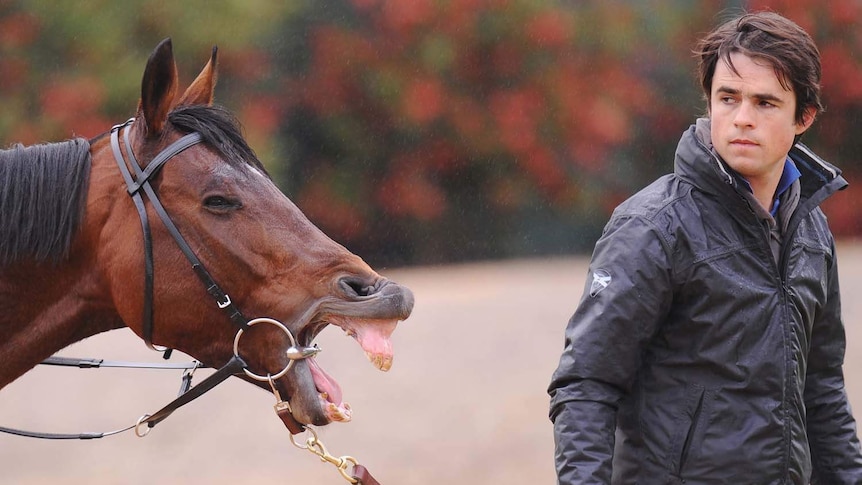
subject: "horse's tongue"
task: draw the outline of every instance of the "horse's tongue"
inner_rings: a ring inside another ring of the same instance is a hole
[[[363,321],[355,322],[351,327],[355,333],[355,337],[359,344],[365,352],[368,358],[374,366],[383,371],[387,371],[391,368],[393,357],[392,343],[390,338],[392,333],[395,329],[398,322],[397,320],[388,321],[376,320],[365,320]]]
[[[313,357],[307,359],[312,376],[314,382],[318,391],[326,394],[326,400],[337,405],[341,405],[343,397],[342,391],[339,384],[327,373],[321,368]]]

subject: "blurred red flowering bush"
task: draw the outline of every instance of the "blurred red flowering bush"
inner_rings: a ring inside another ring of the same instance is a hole
[[[259,5],[253,9],[228,0],[171,3],[137,0],[126,7],[0,0],[0,136],[6,144],[95,135],[133,113],[144,58],[160,39],[171,35],[185,80],[196,73],[214,43],[220,45],[221,68],[218,101],[233,109],[245,126],[247,136],[279,184],[324,231],[376,264],[409,264],[570,252],[589,249],[614,206],[657,176],[672,170],[672,155],[680,134],[705,108],[695,80],[691,49],[698,36],[743,7],[750,10],[773,9],[797,21],[815,36],[823,56],[826,111],[805,141],[829,160],[842,167],[852,184],[862,173],[862,138],[853,135],[862,110],[862,35],[857,28],[862,6],[857,0],[752,0],[748,2],[713,0],[649,2],[530,0],[341,0]],[[862,233],[856,189],[838,195],[826,208],[837,236]]]
[[[826,111],[815,125],[805,141],[816,149],[820,155],[839,166],[851,185],[849,189],[831,198],[823,205],[830,219],[830,226],[838,237],[857,236],[862,235],[862,191],[858,185],[862,180],[862,138],[857,135],[862,117],[862,53],[862,32],[859,27],[862,16],[862,2],[854,0],[836,0],[828,2],[818,2],[814,0],[760,0],[752,2],[752,9],[770,8],[782,13],[793,19],[811,34],[820,49],[823,74],[822,88]]]
[[[708,26],[707,3],[671,2],[677,12],[657,19],[651,7],[628,2],[555,2],[478,0],[442,2],[432,1],[358,0],[339,3],[343,16],[324,14],[333,2],[309,17],[319,19],[306,27],[309,56],[286,71],[289,120],[282,132],[296,149],[290,171],[294,192],[310,217],[364,253],[380,254],[396,262],[427,262],[570,251],[587,247],[613,206],[653,175],[671,166],[672,147],[696,108],[698,96],[688,76],[694,25]],[[321,197],[352,208],[350,219],[310,200]],[[666,79],[681,73],[684,78],[673,92]],[[318,181],[307,187],[305,181],[322,179],[329,192],[320,192]]]

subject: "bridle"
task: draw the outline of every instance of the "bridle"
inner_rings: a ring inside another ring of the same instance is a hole
[[[209,295],[214,298],[218,307],[225,311],[231,321],[242,330],[248,330],[248,321],[226,293],[220,288],[184,239],[161,203],[151,184],[151,180],[166,163],[181,152],[201,142],[203,138],[197,132],[185,135],[157,154],[145,169],[141,168],[133,152],[130,141],[130,129],[126,129],[123,138],[128,164],[125,159],[119,141],[120,132],[127,128],[135,121],[131,118],[124,123],[116,125],[111,129],[110,140],[114,158],[127,186],[127,191],[134,203],[141,223],[143,236],[145,261],[145,281],[142,317],[142,337],[146,345],[155,350],[167,352],[171,349],[157,348],[152,344],[153,326],[153,290],[154,272],[152,238],[148,216],[141,192],[145,193],[151,204],[167,230],[190,263],[195,273],[204,285]],[[130,171],[128,165],[136,172],[134,178]]]
[[[218,285],[180,233],[162,204],[150,181],[166,163],[185,150],[204,141],[199,133],[190,133],[173,142],[160,152],[142,169],[134,154],[130,140],[131,125],[136,119],[132,118],[111,128],[110,141],[114,158],[126,184],[128,193],[132,199],[138,213],[143,235],[145,278],[142,318],[142,336],[146,345],[155,350],[165,352],[165,358],[169,357],[171,349],[159,347],[153,344],[153,296],[154,272],[152,235],[148,216],[143,199],[142,192],[147,198],[171,236],[190,264],[195,273],[217,305],[238,329],[234,342],[234,356],[215,374],[229,376],[228,372],[241,370],[251,378],[260,381],[269,381],[275,392],[273,380],[283,376],[297,360],[305,359],[319,352],[319,348],[313,347],[297,348],[296,340],[288,328],[280,322],[269,318],[247,319],[222,288]],[[242,334],[256,323],[268,323],[279,327],[289,338],[291,345],[287,350],[288,364],[275,375],[260,376],[250,371],[239,355],[239,341]],[[282,417],[291,433],[296,434],[305,430],[304,426],[296,421],[289,412],[289,406],[283,406],[288,410]],[[150,429],[161,420],[156,415],[142,418],[137,425],[146,423]],[[120,133],[122,132],[125,154],[120,144]],[[134,177],[128,166],[135,172]]]
[[[191,378],[195,369],[203,366],[196,362],[191,365],[168,365],[160,368],[186,368],[178,397],[155,413],[142,415],[134,425],[123,429],[104,433],[61,434],[33,432],[1,427],[0,432],[45,439],[92,439],[117,434],[132,428],[139,437],[146,436],[153,427],[179,408],[204,394],[231,376],[243,372],[251,379],[268,382],[276,398],[275,411],[290,433],[291,442],[299,448],[308,450],[320,458],[336,466],[343,477],[352,484],[379,485],[366,469],[350,456],[335,457],[329,454],[313,429],[299,422],[293,417],[288,400],[282,398],[275,386],[274,380],[286,374],[296,361],[315,356],[321,349],[316,346],[299,346],[296,339],[286,325],[274,319],[268,318],[247,319],[228,295],[215,281],[183,237],[164,208],[150,181],[166,163],[185,150],[202,142],[204,138],[198,133],[190,133],[173,142],[160,152],[142,169],[133,152],[130,140],[131,125],[136,119],[132,117],[124,123],[113,126],[110,132],[110,141],[113,154],[138,214],[142,228],[144,252],[144,296],[142,314],[142,337],[146,345],[152,349],[163,353],[164,358],[169,359],[172,349],[153,344],[153,293],[154,279],[153,246],[149,220],[142,194],[146,195],[155,211],[215,303],[238,329],[233,342],[233,356],[228,362],[195,386],[191,387]],[[247,364],[239,355],[239,344],[242,334],[252,326],[261,323],[271,324],[282,330],[291,343],[285,351],[289,361],[284,368],[276,374],[258,375],[249,370]],[[102,360],[95,365],[81,365],[84,360],[53,357],[42,363],[83,367],[98,367]],[[312,435],[303,444],[297,443],[293,436],[307,431]],[[347,474],[347,466],[353,464],[353,475]],[[121,131],[126,154],[120,144]]]

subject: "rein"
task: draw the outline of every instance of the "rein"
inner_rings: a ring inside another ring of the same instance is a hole
[[[142,315],[142,337],[147,347],[164,353],[163,358],[168,359],[173,349],[157,346],[152,342],[153,330],[153,293],[154,279],[153,248],[149,220],[141,192],[145,194],[164,225],[217,305],[238,329],[234,341],[233,356],[227,363],[192,388],[191,383],[193,372],[203,365],[196,361],[190,364],[150,364],[56,357],[47,358],[42,364],[78,367],[82,368],[123,367],[170,369],[185,369],[178,397],[158,411],[141,416],[135,424],[122,429],[100,433],[63,434],[34,432],[0,427],[0,432],[41,439],[94,439],[117,434],[133,429],[138,437],[145,437],[154,426],[168,417],[177,409],[201,396],[229,377],[243,372],[252,379],[269,383],[276,398],[275,411],[290,433],[290,440],[296,447],[310,451],[324,461],[333,464],[347,481],[353,484],[380,485],[366,469],[350,456],[335,457],[329,454],[313,429],[300,423],[293,417],[288,399],[283,400],[275,387],[274,380],[286,374],[296,361],[312,357],[321,351],[320,347],[300,347],[289,329],[282,323],[270,318],[257,318],[249,321],[215,281],[180,233],[161,203],[150,182],[151,178],[172,158],[187,149],[204,141],[199,133],[191,133],[183,136],[156,155],[143,170],[133,153],[128,128],[136,119],[132,118],[111,128],[110,142],[114,157],[138,213],[142,228],[145,259],[145,279]],[[257,375],[249,370],[246,363],[239,355],[239,341],[244,332],[257,323],[267,323],[277,326],[286,334],[291,344],[287,350],[288,364],[277,374]],[[123,139],[126,155],[135,175],[129,170],[119,139],[120,132],[124,130]],[[293,436],[305,432],[311,433],[304,443],[297,443]],[[347,466],[353,464],[353,475],[347,473]]]

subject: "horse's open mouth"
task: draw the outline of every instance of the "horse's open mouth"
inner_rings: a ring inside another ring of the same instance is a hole
[[[371,363],[378,369],[382,371],[388,371],[391,367],[393,359],[391,336],[400,320],[394,319],[371,319],[353,318],[336,315],[327,315],[325,321],[319,320],[309,331],[309,341],[329,324],[340,327],[346,334],[352,337],[357,341]],[[322,369],[315,359],[312,357],[307,360],[313,381],[317,391],[320,405],[328,421],[333,422],[348,422],[352,417],[352,411],[349,404],[344,401],[342,389],[338,383],[332,376]]]
[[[317,390],[321,407],[329,421],[344,422],[350,421],[352,417],[352,411],[349,404],[343,401],[343,395],[340,385],[327,373],[321,368],[312,356],[308,361],[309,366],[315,386]]]

